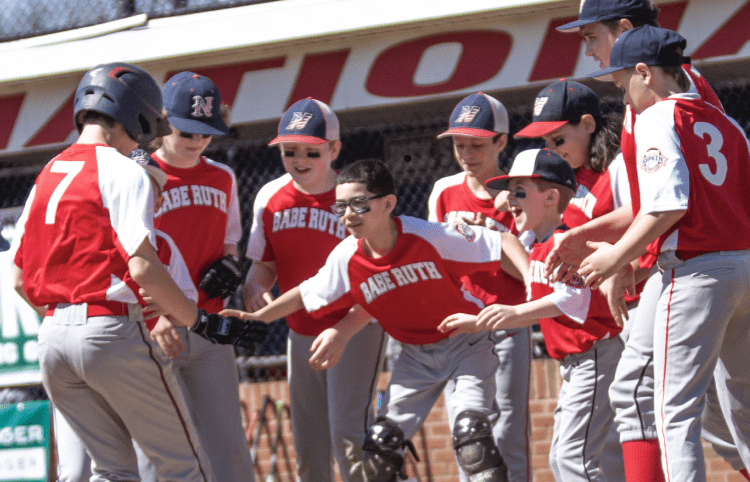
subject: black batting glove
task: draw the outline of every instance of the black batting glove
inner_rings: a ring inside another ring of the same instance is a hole
[[[266,324],[262,322],[250,320],[245,320],[235,317],[225,317],[218,314],[209,314],[204,309],[199,309],[197,318],[195,323],[191,328],[192,331],[214,343],[235,345],[250,349],[254,347],[256,343],[262,343],[268,334],[268,328]]]
[[[242,272],[240,264],[237,258],[230,253],[212,263],[203,275],[198,287],[205,292],[209,298],[226,298],[235,292],[242,282]]]

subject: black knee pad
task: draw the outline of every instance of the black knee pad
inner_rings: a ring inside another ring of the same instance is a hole
[[[379,417],[375,423],[368,430],[363,447],[363,470],[365,482],[395,482],[405,479],[403,471],[404,457],[401,451],[405,444],[403,432],[397,424],[384,417]]]
[[[487,416],[477,410],[465,410],[457,415],[453,430],[453,445],[456,452],[458,463],[467,475],[470,482],[508,482],[507,468],[493,440],[491,422]]]

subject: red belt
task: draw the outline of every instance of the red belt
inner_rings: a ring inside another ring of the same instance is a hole
[[[87,308],[87,317],[104,316],[128,316],[128,304],[114,301],[100,301],[98,302],[89,302]],[[57,305],[57,303],[48,304],[48,308],[46,312],[46,316],[52,316]]]

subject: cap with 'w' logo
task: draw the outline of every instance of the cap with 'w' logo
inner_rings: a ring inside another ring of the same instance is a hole
[[[450,118],[449,129],[436,137],[441,138],[456,135],[475,137],[492,137],[499,133],[509,133],[509,123],[507,111],[503,105],[496,99],[481,92],[467,96],[455,107]]]
[[[221,99],[219,91],[210,78],[191,72],[185,71],[172,76],[165,85],[162,91],[163,100],[169,122],[180,131],[191,134],[216,135],[226,134],[229,129],[220,114]]]
[[[287,109],[280,121],[278,128],[278,136],[268,144],[272,146],[284,142],[298,142],[310,144],[323,144],[331,140],[340,140],[339,123],[335,114],[328,105],[312,98],[306,98],[295,103]]]

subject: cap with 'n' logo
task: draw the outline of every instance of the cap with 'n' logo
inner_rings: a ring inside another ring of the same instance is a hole
[[[466,97],[455,107],[450,118],[449,129],[436,137],[441,138],[456,135],[461,135],[473,137],[492,137],[500,133],[509,133],[509,123],[507,111],[503,105],[496,99],[486,94],[480,92]]]
[[[339,123],[335,114],[328,105],[313,98],[306,98],[295,103],[287,109],[280,121],[278,128],[278,136],[270,142],[269,147],[283,142],[298,142],[310,144],[323,144],[331,140],[340,140]]]
[[[172,76],[165,85],[162,91],[163,100],[169,122],[180,131],[192,134],[219,135],[227,133],[229,129],[220,114],[221,99],[219,90],[209,78],[192,72],[185,71]]]
[[[583,115],[590,114],[598,123],[602,116],[599,97],[593,90],[586,86],[577,82],[562,79],[549,85],[541,90],[535,100],[532,123],[528,125],[515,134],[515,137],[527,137],[532,138],[541,137],[552,132],[570,122],[578,123]]]

